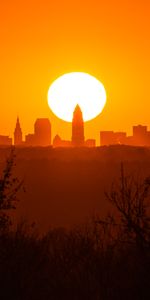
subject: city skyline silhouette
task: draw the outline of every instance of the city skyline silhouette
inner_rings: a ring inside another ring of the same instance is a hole
[[[79,105],[76,105],[73,113],[72,122],[72,134],[70,140],[63,140],[59,135],[59,133],[54,136],[52,142],[52,124],[48,118],[40,118],[36,119],[34,126],[34,133],[30,133],[25,136],[25,140],[23,140],[23,135],[20,123],[19,117],[17,117],[16,126],[14,132],[14,140],[8,136],[0,135],[0,146],[10,146],[12,145],[26,147],[30,147],[30,146],[34,147],[43,146],[41,147],[53,146],[54,148],[61,147],[65,148],[68,147],[92,147],[90,148],[96,147],[96,140],[91,137],[85,140],[84,131],[85,123],[82,115],[82,111]],[[129,137],[126,132],[120,132],[122,131],[115,132],[112,130],[104,131],[100,131],[100,142],[97,146],[122,145],[141,146],[145,146],[150,147],[150,131],[148,131],[147,126],[143,125],[134,125],[132,129],[134,133]]]

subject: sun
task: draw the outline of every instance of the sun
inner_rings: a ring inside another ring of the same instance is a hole
[[[48,103],[50,108],[55,115],[59,118],[65,121],[72,122],[73,112],[77,104],[79,105],[82,111],[84,121],[88,121],[93,119],[101,113],[105,105],[106,101],[106,92],[104,87],[102,83],[94,77],[89,74],[81,72],[71,72],[73,73],[68,73],[61,76],[53,82],[49,89],[48,94]]]

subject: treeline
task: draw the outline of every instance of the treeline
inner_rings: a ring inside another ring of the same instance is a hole
[[[52,229],[46,234],[42,236],[38,235],[37,231],[33,224],[30,226],[23,222],[19,224],[15,230],[12,230],[9,211],[16,208],[18,190],[22,187],[23,183],[16,178],[13,178],[13,171],[14,157],[13,153],[8,160],[4,171],[0,181],[0,299],[4,300],[6,299],[25,300],[33,299],[56,300],[78,300],[82,299],[91,300],[120,300],[141,299],[145,300],[150,298],[150,224],[149,203],[150,179],[148,178],[137,182],[134,177],[126,176],[123,165],[121,167],[120,177],[117,183],[112,184],[110,191],[106,193],[106,198],[112,205],[112,213],[107,215],[103,220],[98,216],[93,217],[87,224],[68,230],[62,228]]]

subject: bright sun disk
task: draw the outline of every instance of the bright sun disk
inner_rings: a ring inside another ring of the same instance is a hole
[[[49,89],[48,94],[48,102],[49,106],[55,115],[59,118],[65,121],[70,122],[72,121],[73,112],[77,104],[79,105],[82,111],[84,121],[88,121],[94,118],[99,115],[102,111],[105,105],[106,101],[106,93],[103,84],[98,80],[94,77],[86,73],[78,72],[74,72],[72,73],[64,74],[53,82]]]

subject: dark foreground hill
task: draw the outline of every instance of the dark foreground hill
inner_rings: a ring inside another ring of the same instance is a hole
[[[60,149],[56,151],[51,149],[16,149],[16,165],[11,178],[12,156],[4,165],[5,158],[9,153],[10,149],[1,149],[1,168],[5,167],[4,177],[0,182],[0,299],[5,300],[42,300],[118,300],[145,300],[150,298],[150,290],[149,286],[150,276],[150,174],[149,149],[122,147],[109,147],[97,149]],[[17,225],[11,228],[8,212],[14,199],[16,199],[16,189],[14,189],[14,197],[10,198],[10,190],[16,187],[15,174],[20,178],[24,178],[24,185],[26,189],[26,193],[20,190],[20,199],[13,217]],[[22,216],[31,222],[16,222]],[[33,221],[36,221],[41,232],[39,233],[36,227],[32,225]],[[118,185],[111,186],[112,181],[118,182]],[[95,218],[89,218],[96,212]],[[88,222],[84,220],[89,216]],[[108,192],[104,197],[104,191]],[[110,209],[111,214],[107,214]],[[51,225],[51,229],[46,231]]]
[[[23,218],[31,222],[36,222],[41,230],[44,231],[51,227],[69,227],[84,222],[88,217],[98,213],[103,216],[108,210],[108,205],[104,193],[110,189],[112,182],[117,180],[120,175],[120,166],[122,161],[124,164],[125,172],[134,176],[140,179],[146,176],[150,175],[150,149],[138,147],[118,146],[111,146],[109,147],[103,147],[92,149],[85,148],[81,149],[63,149],[41,148],[20,148],[15,149],[16,157],[16,166],[14,171],[17,177],[24,180],[24,185],[26,192],[21,191],[19,195],[20,202],[17,205],[17,209],[14,213],[14,219],[17,220]],[[1,169],[4,165],[5,159],[10,153],[10,149],[0,148]]]

